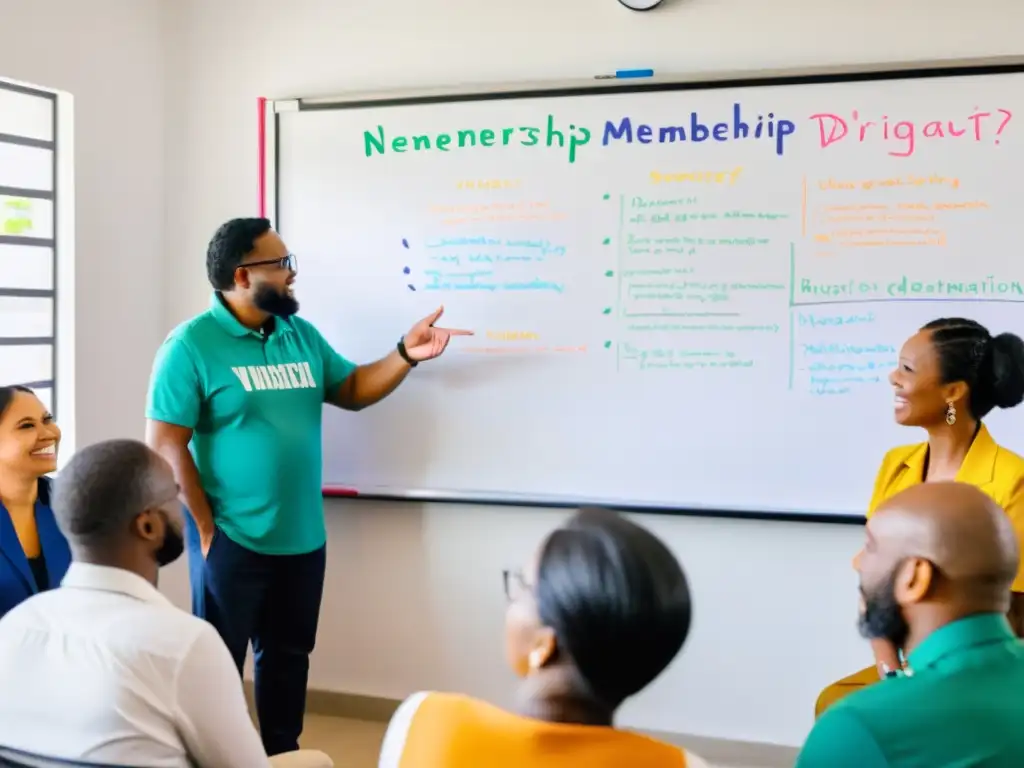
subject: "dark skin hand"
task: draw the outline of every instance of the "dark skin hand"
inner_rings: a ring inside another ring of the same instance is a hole
[[[376,362],[360,366],[353,371],[333,395],[328,398],[329,403],[345,410],[358,411],[381,400],[395,390],[412,368],[396,350]],[[443,315],[443,306],[414,325],[404,337],[407,355],[416,363],[437,358],[445,351],[452,337],[473,335],[472,331],[467,330],[436,327],[435,323]]]

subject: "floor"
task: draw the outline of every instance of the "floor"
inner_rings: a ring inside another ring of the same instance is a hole
[[[320,715],[307,715],[300,746],[325,752],[334,760],[336,768],[377,768],[377,758],[386,727],[384,723],[337,718]]]
[[[317,715],[307,715],[301,744],[303,748],[318,749],[327,753],[334,760],[336,768],[377,768],[377,760],[386,725],[378,722],[370,722]],[[743,768],[740,766],[730,766],[716,765],[716,768]]]

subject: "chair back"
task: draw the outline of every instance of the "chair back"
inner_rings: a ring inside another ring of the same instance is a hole
[[[87,762],[50,757],[14,749],[0,745],[0,768],[133,768],[129,766],[123,766],[101,763]]]

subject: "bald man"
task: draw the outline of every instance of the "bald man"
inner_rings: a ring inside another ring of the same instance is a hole
[[[888,671],[886,679],[838,701],[818,719],[800,754],[795,768],[897,768],[955,766],[1024,767],[1024,645],[1014,636],[1006,617],[1020,554],[1015,533],[1005,512],[987,495],[971,485],[959,483],[923,483],[894,496],[866,523],[866,543],[853,562],[859,574],[862,599],[859,627],[872,642],[889,643],[906,661],[904,669]]]

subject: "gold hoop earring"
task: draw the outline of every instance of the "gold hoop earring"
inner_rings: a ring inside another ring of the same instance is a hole
[[[956,418],[957,414],[955,406],[952,402],[948,402],[947,406],[945,419],[947,424],[951,426],[956,423]]]

